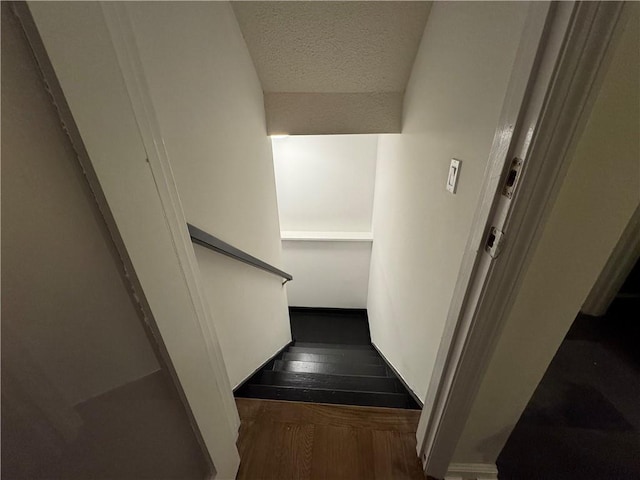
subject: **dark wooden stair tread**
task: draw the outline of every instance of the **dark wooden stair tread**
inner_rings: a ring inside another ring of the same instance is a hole
[[[355,376],[289,372],[265,370],[251,383],[256,384],[276,386],[285,386],[301,388],[308,388],[331,389],[366,392],[406,393],[404,387],[398,379],[387,377]]]
[[[283,360],[328,363],[347,363],[351,364],[353,363],[375,365],[384,365],[383,360],[378,357],[364,357],[355,359],[350,356],[308,353],[288,352],[285,352],[282,358]]]
[[[356,375],[386,377],[388,374],[386,366],[382,365],[352,364],[344,364],[296,361],[278,360],[274,363],[273,371],[287,371],[305,373],[332,374],[333,375]]]
[[[354,359],[367,358],[380,358],[379,354],[374,350],[357,349],[337,348],[302,347],[294,345],[288,348],[288,352],[295,353],[309,353],[321,355],[336,355],[354,358]]]
[[[393,372],[384,359],[370,343],[370,339],[365,311],[360,314],[365,325],[348,324],[346,333],[342,331],[345,319],[352,319],[353,315],[338,318],[334,318],[338,313],[332,311],[310,312],[305,311],[297,314],[311,316],[295,324],[292,320],[292,334],[305,340],[291,344],[269,361],[243,385],[236,392],[236,396],[243,397],[310,402],[416,409],[420,408],[403,383]],[[335,340],[343,343],[326,343]]]
[[[361,345],[336,344],[332,343],[321,343],[299,342],[294,342],[293,346],[299,347],[314,348],[324,348],[354,350],[362,350],[375,352],[375,349],[370,345],[361,344]]]

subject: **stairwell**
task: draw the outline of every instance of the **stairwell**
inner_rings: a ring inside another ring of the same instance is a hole
[[[282,400],[337,404],[416,409],[421,408],[399,378],[372,345],[370,341],[366,312],[362,310],[310,309],[293,309],[290,313],[294,341],[255,374],[236,391],[236,397]]]

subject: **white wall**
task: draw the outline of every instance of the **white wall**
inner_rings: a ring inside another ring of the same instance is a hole
[[[282,268],[278,215],[270,140],[266,133],[262,90],[250,57],[230,6],[228,2],[132,3],[130,7],[143,64],[186,217],[189,222],[219,238],[278,268]],[[290,340],[286,293],[280,278],[196,246],[196,255],[232,386],[236,386]]]
[[[7,5],[2,4],[2,305],[3,377],[36,388],[21,394],[48,397],[44,404],[51,407],[57,394],[73,406],[161,369],[142,326],[142,321],[122,276],[120,260],[66,135],[54,109],[21,28]],[[25,365],[41,373],[41,378],[26,378]]]
[[[403,134],[380,136],[376,179],[373,229],[374,238],[369,289],[368,308],[372,340],[420,398],[424,399],[478,198],[485,167],[528,6],[525,2],[488,3],[484,2],[434,2],[405,96]],[[444,189],[451,157],[462,161],[457,192],[454,196]]]
[[[281,231],[371,231],[377,142],[378,135],[332,135],[328,136],[293,136],[272,139]]]
[[[347,308],[366,308],[371,248],[371,242],[317,241],[283,241],[283,255],[285,267],[294,276],[294,281],[287,283],[289,301],[292,306]]]
[[[377,135],[333,135],[329,136],[300,136],[272,139],[280,220],[283,237],[283,263],[285,270],[293,275],[294,281],[287,284],[289,303],[293,306],[355,308],[366,308],[371,246],[371,240],[344,241],[360,234],[370,238],[375,178],[377,143]],[[306,236],[307,240],[290,240],[291,236],[299,238]],[[313,241],[322,237],[323,241]]]
[[[593,108],[591,116],[579,141],[568,171],[507,320],[454,456],[454,463],[494,463],[498,455],[547,368],[585,299],[640,201],[640,146],[637,138],[640,127],[640,18],[638,4],[633,4],[634,13],[624,32]]]

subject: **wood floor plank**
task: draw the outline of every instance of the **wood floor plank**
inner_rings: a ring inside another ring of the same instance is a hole
[[[389,436],[387,431],[372,431],[374,456],[373,458],[374,464],[374,470],[376,473],[376,479],[388,479],[395,478],[394,475],[396,469],[394,466],[394,460],[390,454],[389,450]]]
[[[260,416],[264,406],[263,402],[248,401],[244,401],[244,399],[236,399],[236,403],[238,410],[239,415],[242,420],[252,420]]]
[[[237,443],[237,447],[240,455],[242,458],[244,456],[246,451],[253,445],[253,437],[258,430],[254,427],[254,420],[242,420],[240,425]]]
[[[400,479],[425,480],[415,450],[415,434],[419,413],[408,410],[330,405],[250,399],[236,399],[242,422],[238,443],[241,459],[240,469],[237,478],[243,480],[291,479],[326,480],[346,479],[351,480],[395,480]]]
[[[286,423],[309,423],[321,425],[353,425],[362,428],[369,428],[377,430],[389,430],[405,432],[416,432],[420,411],[411,410],[371,407],[320,404],[296,402],[287,402],[251,399],[236,399],[237,401],[260,402],[265,402],[260,414],[271,417],[274,421]],[[283,404],[290,408],[281,408]]]
[[[312,478],[323,479],[348,480],[363,478],[361,471],[361,460],[358,453],[356,432],[354,428],[347,426],[321,425],[316,427],[312,461]]]
[[[367,479],[376,479],[375,470],[375,466],[373,460],[375,454],[373,442],[373,431],[370,429],[357,428],[355,431],[356,437],[357,455],[360,460],[359,468],[360,478]]]
[[[417,442],[415,432],[413,433],[405,433],[401,434],[403,452],[404,452],[403,457],[407,463],[407,469],[410,474],[409,478],[417,478],[416,475],[423,477],[423,466],[417,454]]]
[[[279,467],[281,460],[281,456],[288,454],[281,449],[284,442],[285,432],[287,425],[278,423],[271,423],[253,422],[251,429],[250,439],[246,444],[244,450],[241,454],[241,461],[237,479],[266,480],[279,480]]]
[[[422,474],[420,465],[416,455],[407,450],[409,434],[387,431],[373,431],[373,444],[375,468],[375,478],[381,480],[392,479],[396,480],[413,479]]]
[[[284,480],[304,480],[311,479],[311,471],[313,446],[315,435],[315,425],[302,425],[288,424],[283,438],[282,449],[286,454],[281,456],[278,468],[278,477]]]

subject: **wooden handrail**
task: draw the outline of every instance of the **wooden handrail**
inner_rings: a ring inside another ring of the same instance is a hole
[[[293,279],[292,275],[281,270],[241,250],[200,229],[190,224],[187,224],[190,235],[193,242],[207,248],[247,264],[283,278],[283,285]]]

